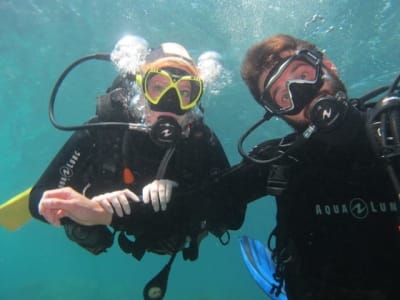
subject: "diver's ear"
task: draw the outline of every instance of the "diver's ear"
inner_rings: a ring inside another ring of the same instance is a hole
[[[323,60],[323,65],[337,75],[338,75],[338,70],[335,64],[333,64],[333,62],[326,57],[324,55]]]

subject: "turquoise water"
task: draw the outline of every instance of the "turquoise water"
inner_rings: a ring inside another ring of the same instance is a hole
[[[336,64],[353,97],[361,95],[376,87],[389,84],[400,70],[399,46],[400,42],[399,1],[327,0],[275,0],[201,0],[197,1],[133,0],[96,1],[92,0],[20,0],[8,1],[0,0],[0,101],[2,125],[0,131],[0,158],[2,202],[35,182],[56,152],[70,134],[56,130],[50,124],[47,113],[49,95],[56,80],[65,67],[80,57],[94,52],[110,52],[117,41],[126,33],[139,35],[147,39],[152,47],[169,40],[182,43],[196,59],[203,51],[216,50],[222,55],[227,74],[218,95],[206,94],[203,99],[206,110],[206,119],[219,136],[233,164],[240,160],[236,150],[236,142],[245,129],[261,117],[262,112],[249,95],[239,77],[239,65],[248,47],[266,36],[277,33],[288,33],[317,43]],[[106,254],[95,257],[68,241],[61,230],[35,221],[31,222],[13,233],[0,228],[0,299],[80,300],[95,299],[141,299],[142,288],[166,261],[166,257],[148,255],[139,263],[115,246]],[[262,299],[266,298],[249,276],[241,259],[237,237],[244,233],[264,241],[274,223],[274,207],[272,198],[264,198],[250,205],[244,226],[237,232],[232,232],[231,244],[222,247],[214,237],[207,238],[201,247],[200,258],[195,262],[184,262],[179,255],[172,269],[166,299],[215,300]],[[114,70],[102,62],[94,62],[75,72],[61,90],[59,116],[61,120],[79,123],[94,112],[95,95],[101,93],[115,75]],[[281,122],[273,121],[270,126],[256,134],[250,141],[272,138],[289,131]]]

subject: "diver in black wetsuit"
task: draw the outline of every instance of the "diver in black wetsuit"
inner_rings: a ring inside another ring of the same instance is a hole
[[[270,294],[277,295],[284,286],[288,299],[354,300],[358,299],[393,300],[400,298],[398,286],[400,267],[399,186],[397,176],[399,172],[398,158],[400,137],[399,132],[399,96],[398,86],[390,90],[397,96],[385,98],[369,110],[357,101],[352,102],[347,99],[345,87],[337,75],[336,67],[312,44],[287,35],[275,35],[260,42],[248,50],[241,68],[242,77],[257,102],[267,110],[265,121],[273,115],[280,117],[295,129],[296,133],[280,140],[267,142],[256,147],[244,161],[265,167],[256,174],[245,171],[241,176],[245,178],[247,172],[251,177],[245,189],[277,196],[277,224],[269,239],[269,243],[276,266],[275,278],[279,283]],[[387,107],[391,113],[384,112]],[[242,154],[246,155],[241,147]]]
[[[150,207],[138,202],[129,202],[131,214],[111,215],[96,203],[72,191],[58,190],[44,197],[41,211],[50,217],[54,225],[64,215],[88,225],[105,224],[138,236],[145,231],[149,233],[162,229],[198,224],[219,236],[227,229],[237,229],[241,226],[247,204],[265,195],[275,195],[277,199],[277,226],[271,235],[270,242],[277,268],[274,275],[279,285],[271,292],[278,294],[284,287],[289,299],[399,299],[396,284],[399,267],[398,197],[400,190],[396,175],[398,171],[397,160],[400,138],[395,125],[396,113],[386,121],[381,113],[393,104],[385,98],[370,109],[347,100],[345,87],[337,76],[334,65],[311,44],[286,35],[279,35],[266,40],[249,50],[242,67],[242,75],[254,97],[268,110],[264,121],[276,114],[289,123],[297,132],[284,138],[259,144],[248,156],[240,147],[241,154],[246,157],[242,162],[186,190],[177,187],[166,211],[156,213]],[[241,142],[260,122],[242,137]],[[120,244],[126,245],[122,237]],[[272,245],[273,236],[277,242]]]
[[[100,222],[95,224],[82,222],[64,213],[61,221],[69,238],[94,254],[102,253],[113,244],[114,235],[108,227],[100,224],[108,224],[115,231],[120,231],[118,240],[122,249],[140,260],[146,251],[174,256],[178,252],[182,250],[185,259],[195,260],[198,255],[198,248],[201,240],[210,230],[219,237],[229,228],[209,225],[201,218],[190,218],[190,214],[170,214],[165,212],[166,204],[169,200],[172,187],[186,190],[199,185],[204,179],[217,175],[229,167],[229,163],[217,137],[203,122],[201,109],[198,105],[203,91],[203,82],[200,78],[200,71],[187,52],[181,45],[173,43],[163,43],[159,48],[153,49],[145,56],[145,62],[140,65],[140,71],[134,76],[122,76],[117,79],[106,95],[100,97],[96,116],[88,124],[99,122],[126,122],[138,125],[138,130],[115,127],[87,128],[76,131],[59,152],[34,187],[30,195],[30,211],[35,218],[53,223],[54,219],[49,218],[50,213],[59,214],[60,210],[53,211],[44,209],[42,203],[54,189],[71,188],[90,198],[97,196],[97,201],[89,202],[96,210],[111,208],[119,213],[113,214],[113,222]],[[137,209],[133,208],[134,224],[130,220],[130,212],[122,211],[136,200]],[[153,206],[143,203],[145,195]],[[116,196],[110,197],[109,191],[118,191]],[[126,235],[134,235],[134,241],[128,239]],[[158,218],[154,218],[155,213],[161,208]],[[132,112],[129,106],[131,98],[133,103]],[[149,186],[147,194],[140,197]]]

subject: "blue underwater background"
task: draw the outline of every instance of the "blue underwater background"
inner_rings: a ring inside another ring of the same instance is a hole
[[[377,87],[390,84],[400,71],[400,2],[384,0],[195,0],[96,0],[0,0],[0,94],[1,120],[0,137],[1,203],[33,184],[71,133],[54,129],[48,119],[48,100],[54,84],[60,74],[70,63],[87,54],[111,51],[118,40],[127,33],[144,37],[154,47],[165,41],[174,41],[185,45],[195,59],[206,50],[215,50],[221,54],[225,68],[224,76],[216,83],[214,92],[209,91],[203,97],[206,121],[218,134],[233,165],[241,160],[237,150],[237,141],[244,131],[264,114],[252,98],[239,77],[240,64],[247,48],[265,37],[278,33],[288,33],[316,43],[336,64],[347,86],[351,97],[360,96]],[[116,244],[106,255],[94,256],[69,241],[62,230],[36,221],[31,221],[13,233],[0,227],[0,300],[69,300],[142,299],[142,288],[166,263],[167,257],[148,254],[139,262],[122,252]],[[267,299],[250,277],[241,258],[238,237],[245,234],[264,241],[273,227],[275,206],[272,198],[267,197],[249,205],[245,223],[239,231],[231,233],[231,243],[224,247],[211,235],[202,243],[199,260],[187,263],[178,255],[171,271],[166,299],[214,300]],[[78,125],[94,113],[96,95],[101,94],[116,75],[115,69],[104,61],[88,62],[70,75],[61,89],[56,113],[60,121]],[[278,120],[273,120],[249,138],[246,149],[258,142],[285,134],[290,130]]]

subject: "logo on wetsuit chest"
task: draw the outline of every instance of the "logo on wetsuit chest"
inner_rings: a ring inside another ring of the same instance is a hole
[[[65,187],[68,181],[73,175],[73,171],[74,167],[79,159],[81,153],[75,150],[69,159],[64,165],[60,167],[59,172],[61,176],[59,181],[58,184],[58,188]]]
[[[371,201],[367,202],[360,198],[352,198],[348,203],[336,204],[315,204],[315,214],[318,216],[328,216],[345,215],[349,215],[357,219],[363,219],[367,218],[371,214],[379,214],[394,213],[398,211],[397,206],[395,201],[391,202],[375,202]]]

